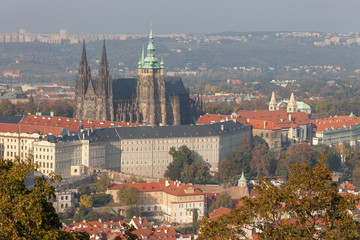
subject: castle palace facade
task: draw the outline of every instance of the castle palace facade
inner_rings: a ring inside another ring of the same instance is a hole
[[[76,81],[76,94],[75,99],[76,103],[75,118],[140,123],[144,125],[174,125],[194,123],[199,115],[202,114],[202,107],[201,102],[198,98],[194,100],[189,98],[189,92],[185,87],[180,77],[166,77],[163,59],[160,63],[155,56],[155,49],[152,28],[150,31],[146,57],[145,57],[143,48],[141,57],[138,64],[138,75],[137,79],[125,78],[127,79],[112,79],[110,75],[107,60],[105,42],[104,43],[98,76],[94,79],[91,76],[91,71],[86,56],[85,41],[84,44],[79,69]]]

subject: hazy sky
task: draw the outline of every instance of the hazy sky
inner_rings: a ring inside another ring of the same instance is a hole
[[[28,32],[41,33],[54,33],[63,28],[69,29],[73,33],[138,33],[143,34],[148,32],[149,25],[152,20],[155,34],[166,33],[213,33],[227,31],[304,31],[339,32],[360,32],[360,0],[354,0],[35,0],[34,0],[0,0],[0,33],[11,32],[17,32],[19,28],[25,28]]]

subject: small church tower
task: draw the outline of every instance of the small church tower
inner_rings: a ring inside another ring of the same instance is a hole
[[[290,113],[294,112],[298,112],[298,108],[295,98],[294,94],[292,91],[290,98],[290,99],[287,105],[287,112]]]
[[[238,187],[247,187],[247,181],[244,175],[244,173],[242,169],[242,174],[240,179],[238,181]]]
[[[276,93],[272,92],[271,101],[270,99],[269,106],[269,111],[273,111],[278,110],[277,103],[276,99],[275,94]]]

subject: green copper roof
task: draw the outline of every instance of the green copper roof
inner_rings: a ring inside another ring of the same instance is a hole
[[[299,109],[304,109],[311,110],[311,107],[307,104],[301,101],[296,101],[297,107]],[[280,107],[283,103],[287,103],[286,104],[290,101],[288,100],[284,100],[280,102],[276,105]]]
[[[242,170],[242,174],[240,179],[239,180],[239,181],[243,181],[247,182],[247,181],[244,175],[244,173]]]
[[[158,61],[158,60],[155,55],[155,48],[152,30],[152,25],[150,28],[149,41],[147,49],[147,54],[145,58],[144,57],[144,48],[142,51],[142,57],[140,61],[139,59],[139,68],[152,69],[160,68],[164,68],[164,65],[163,60],[160,64],[160,67]]]

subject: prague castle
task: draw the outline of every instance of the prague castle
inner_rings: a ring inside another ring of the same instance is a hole
[[[165,76],[165,72],[164,61],[159,62],[155,55],[155,49],[152,29],[150,29],[149,40],[146,57],[143,48],[141,57],[138,64],[138,75],[137,79],[111,79],[109,68],[107,61],[105,42],[104,43],[102,56],[99,69],[99,73],[97,77],[92,79],[90,67],[86,57],[85,42],[83,45],[83,50],[76,82],[76,105],[75,118],[86,119],[116,121],[124,121],[146,125],[174,125],[194,123],[201,112],[202,107],[199,99],[195,100],[190,99],[188,91],[180,78]]]

